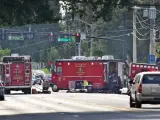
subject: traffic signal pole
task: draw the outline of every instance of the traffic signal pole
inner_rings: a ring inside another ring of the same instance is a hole
[[[91,38],[90,45],[90,56],[93,56],[93,38]],[[92,24],[91,27],[91,37],[94,36],[94,29]]]
[[[81,56],[81,40],[78,44],[78,56]]]
[[[78,43],[78,56],[81,56],[81,37],[80,33],[78,33],[75,35],[76,43],[77,45]]]

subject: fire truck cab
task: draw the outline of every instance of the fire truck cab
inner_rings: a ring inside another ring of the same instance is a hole
[[[2,79],[4,81],[5,91],[6,94],[10,94],[11,91],[17,91],[21,90],[26,94],[31,94],[31,90],[32,84],[31,85],[32,71],[31,60],[31,56],[23,55],[25,56],[20,56],[17,54],[13,54],[10,56],[5,56],[2,58],[3,66],[3,74],[4,72]]]
[[[76,56],[72,57],[72,59],[60,59],[56,60],[54,70],[52,74],[52,88],[53,92],[56,92],[60,90],[80,89],[83,89],[85,85],[88,86],[89,86],[90,91],[94,91],[96,90],[100,91],[113,92],[113,91],[118,92],[122,85],[121,85],[123,78],[122,68],[123,64],[122,60],[116,59],[115,60],[113,56],[107,56],[98,57],[94,57]]]

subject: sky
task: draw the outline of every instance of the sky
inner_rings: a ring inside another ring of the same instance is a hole
[[[60,10],[61,14],[62,12],[62,17],[66,16],[65,15],[65,9],[64,11],[61,5]],[[64,4],[64,2],[60,1],[61,4]]]

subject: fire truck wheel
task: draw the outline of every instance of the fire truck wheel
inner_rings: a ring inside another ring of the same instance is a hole
[[[4,101],[5,99],[4,95],[2,96],[0,96],[0,101]]]
[[[88,87],[87,91],[88,93],[92,93],[92,87]]]
[[[58,92],[59,91],[56,84],[53,84],[52,87],[52,91],[54,92]]]
[[[31,94],[31,89],[25,89],[24,92],[24,94]]]
[[[10,94],[10,90],[5,90],[5,94]]]

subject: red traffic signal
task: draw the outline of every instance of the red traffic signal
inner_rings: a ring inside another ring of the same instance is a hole
[[[80,34],[78,33],[75,35],[78,37],[80,37]]]
[[[76,41],[78,44],[80,41],[80,33],[78,33],[75,35]]]
[[[51,65],[54,63],[51,61],[49,61],[48,64]]]
[[[51,32],[50,35],[52,38],[54,36],[53,32]]]

